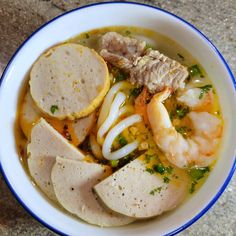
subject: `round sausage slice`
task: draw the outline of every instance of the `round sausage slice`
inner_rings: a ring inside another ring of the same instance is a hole
[[[118,226],[125,225],[134,221],[134,219],[117,213],[115,213],[110,210],[105,208],[98,202],[97,197],[92,191],[92,187],[98,183],[102,180],[107,176],[109,171],[106,167],[99,164],[73,160],[65,159],[57,156],[56,162],[53,167],[51,177],[55,193],[59,203],[67,210],[87,222],[91,224],[97,225],[105,227]]]
[[[171,174],[166,175],[156,174],[147,170],[147,166],[144,160],[141,157],[131,162],[104,180],[97,184],[94,188],[99,197],[105,205],[115,212],[139,219],[153,217],[162,214],[163,212],[171,210],[181,203],[185,196],[186,196],[188,183],[188,178],[183,170],[177,168],[173,169]]]
[[[42,112],[59,119],[63,119],[67,118],[73,120],[77,118],[83,117],[89,114],[99,106],[109,88],[110,82],[108,69],[106,64],[102,57],[95,52],[95,50],[89,48],[78,44],[70,43],[66,43],[51,48],[38,59],[33,66],[30,75],[30,91],[33,99]]]
[[[57,154],[68,159],[82,160],[85,155],[72,145],[60,134],[52,127],[42,118],[41,118],[33,128],[31,134],[31,138],[30,142],[27,147],[28,163],[29,170],[31,175],[35,182],[42,191],[52,200],[56,200],[51,181],[51,171],[52,167],[55,162]]]

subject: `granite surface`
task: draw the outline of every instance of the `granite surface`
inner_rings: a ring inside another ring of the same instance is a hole
[[[209,37],[222,53],[228,62],[234,74],[236,73],[236,0],[227,0],[223,1],[219,0],[193,0],[189,1],[185,0],[178,0],[174,1],[168,0],[162,0],[158,1],[139,1],[157,6],[176,14],[185,19],[193,24]],[[11,56],[20,44],[40,25],[63,12],[96,1],[86,0],[0,0],[0,75]],[[217,202],[200,220],[179,235],[225,235],[229,236],[236,235],[236,176],[234,176],[226,190]],[[27,213],[15,199],[6,185],[2,177],[0,177],[0,236],[8,235],[12,236],[17,235],[40,235],[44,236],[55,235],[55,234],[40,224]]]

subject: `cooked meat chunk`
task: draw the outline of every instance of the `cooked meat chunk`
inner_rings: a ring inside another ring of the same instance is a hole
[[[151,93],[159,92],[160,91],[167,87],[171,88],[174,91],[179,88],[183,88],[185,85],[184,80],[187,78],[188,74],[187,68],[183,66],[179,63],[177,61],[173,60],[162,54],[159,51],[150,49],[145,50],[146,43],[144,41],[140,41],[134,38],[125,37],[117,33],[113,32],[109,32],[104,35],[101,40],[101,49],[100,53],[103,58],[107,61],[113,65],[130,73],[130,79],[131,83],[136,84],[142,86],[142,85],[146,86]]]
[[[139,57],[133,62],[133,66],[130,70],[130,79],[131,83],[140,85],[144,85],[148,88],[149,92],[153,93],[158,92],[162,90],[166,87],[170,88],[174,91],[179,88],[183,88],[185,85],[184,80],[187,78],[188,74],[187,68],[183,66],[179,63],[177,61],[173,60],[162,54],[156,50],[147,50],[146,55]]]
[[[120,68],[122,69],[129,70],[132,66],[133,61],[144,53],[146,45],[146,42],[135,39],[136,38],[125,37],[115,32],[107,32],[101,39],[101,43],[100,47],[101,49],[100,53],[103,58],[107,61],[115,66]]]

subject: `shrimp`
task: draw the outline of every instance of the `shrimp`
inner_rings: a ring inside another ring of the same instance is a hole
[[[188,138],[184,138],[181,134],[177,132],[172,124],[165,106],[161,103],[172,93],[169,89],[165,89],[165,90],[155,95],[147,106],[147,111],[148,117],[153,134],[154,140],[159,148],[163,151],[169,161],[173,164],[180,168],[185,168],[194,165],[197,167],[204,167],[210,165],[216,158],[215,153],[222,135],[222,121],[215,116],[207,112],[198,112],[192,111],[187,115],[192,125],[193,131],[193,135]]]
[[[135,100],[135,104],[134,105],[135,109],[135,113],[140,114],[142,116],[145,123],[146,124],[148,124],[147,109],[147,102],[150,98],[150,95],[146,87],[144,87],[142,91],[139,95]]]
[[[186,90],[178,95],[177,97],[177,101],[178,101],[189,107],[193,110],[202,111],[208,111],[212,109],[213,103],[214,98],[212,90],[206,93],[202,93],[202,92],[201,88],[193,88]]]

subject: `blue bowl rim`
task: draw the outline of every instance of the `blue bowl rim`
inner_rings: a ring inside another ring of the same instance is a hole
[[[142,3],[126,1],[127,2],[119,1],[108,1],[106,2],[101,2],[90,4],[73,9],[62,14],[52,19],[41,26],[36,30],[20,45],[11,58],[3,72],[0,81],[0,88],[1,90],[1,85],[10,66],[14,60],[15,57],[23,46],[30,40],[32,36],[49,24],[62,17],[72,12],[91,7],[98,5],[115,4],[129,4],[138,5],[146,7],[155,9],[155,10],[163,12],[174,17],[178,19],[190,27],[200,35],[217,54],[223,63],[227,70],[227,71],[231,78],[235,90],[236,92],[236,81],[233,74],[228,65],[226,61],[222,55],[213,43],[199,30],[195,26],[178,16],[172,13],[161,8]],[[166,234],[166,236],[169,236],[177,234],[184,230],[190,226],[204,215],[215,203],[224,191],[233,176],[236,169],[236,156],[234,163],[224,183],[218,192],[212,199],[205,208],[194,217],[186,223],[173,231]],[[39,222],[46,227],[56,233],[60,235],[67,235],[47,223],[41,219],[33,212],[28,207],[18,195],[13,188],[8,180],[0,162],[0,171],[4,179],[10,190],[14,196],[27,212]]]

